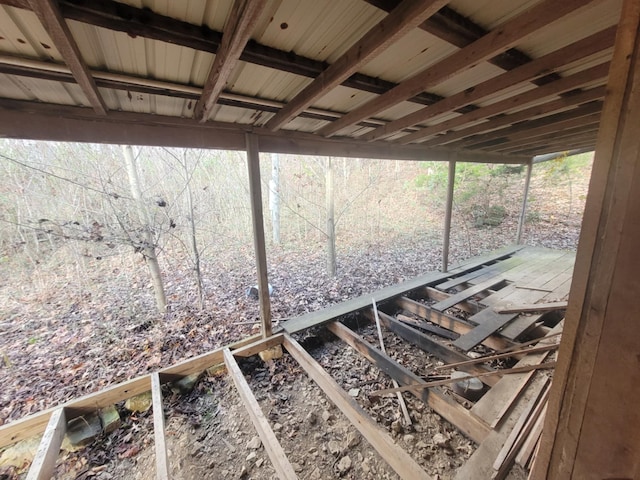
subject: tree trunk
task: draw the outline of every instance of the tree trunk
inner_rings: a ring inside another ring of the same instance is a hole
[[[190,238],[192,250],[194,266],[194,270],[196,277],[196,283],[199,305],[200,310],[204,310],[204,295],[202,277],[200,262],[200,254],[197,242],[196,232],[195,215],[193,201],[193,195],[191,185],[191,177],[187,163],[187,152],[185,149],[183,156],[183,160],[182,164],[184,169],[186,186],[187,206],[189,214],[190,228]]]
[[[335,229],[334,195],[334,171],[332,161],[330,157],[327,159],[325,184],[326,188],[326,225],[327,247],[327,268],[328,274],[332,277],[336,275],[336,252]]]
[[[123,146],[123,151],[132,194],[135,201],[138,215],[143,231],[143,244],[142,251],[149,270],[153,286],[158,310],[163,314],[166,310],[166,298],[160,269],[155,249],[155,244],[152,232],[148,213],[144,204],[142,196],[142,192],[136,164],[131,145]]]
[[[280,186],[279,173],[280,169],[279,156],[278,154],[272,154],[271,159],[271,179],[269,183],[269,202],[271,214],[273,243],[278,246],[281,243],[280,234]]]

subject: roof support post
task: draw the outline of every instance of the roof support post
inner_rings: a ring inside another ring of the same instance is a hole
[[[258,137],[252,134],[246,133],[246,145],[251,205],[254,245],[256,260],[260,309],[261,328],[263,339],[272,335],[272,330],[270,301],[268,284],[266,251],[262,202]]]
[[[613,56],[578,249],[563,333],[539,450],[531,476],[534,480],[565,479],[638,478],[640,447],[640,412],[636,405],[640,393],[640,336],[637,331],[637,302],[640,291],[638,272],[638,245],[640,241],[640,141],[637,129],[640,117],[640,0],[626,0],[623,4]]]
[[[448,181],[445,218],[444,222],[443,245],[442,272],[448,272],[448,263],[450,240],[450,232],[451,228],[452,212],[454,189],[455,180],[456,160],[457,156],[456,153],[452,153],[450,157],[449,164]]]
[[[526,213],[530,183],[532,173],[533,159],[531,159],[527,164],[527,168],[525,181],[524,188],[522,205],[518,224],[516,237],[515,244],[521,244],[521,239],[526,217]]]

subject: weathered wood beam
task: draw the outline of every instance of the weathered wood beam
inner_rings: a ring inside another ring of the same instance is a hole
[[[455,178],[456,166],[456,154],[454,153],[449,161],[448,170],[448,178],[447,189],[446,206],[444,222],[443,235],[442,265],[441,272],[448,272],[449,255],[450,239],[453,208]]]
[[[519,216],[515,242],[517,244],[521,244],[522,236],[526,219],[526,214],[528,198],[530,182],[532,174],[533,161],[530,160],[527,167],[524,186],[523,197],[520,214]]]
[[[297,480],[297,476],[294,470],[262,410],[243,374],[229,349],[224,349],[223,353],[226,367],[229,374],[233,381],[252,422],[257,432],[279,478],[283,480]]]
[[[61,13],[55,0],[30,0],[29,4],[47,32],[53,43],[72,73],[76,81],[96,113],[106,116],[107,108],[98,90],[86,64],[82,58],[80,51]]]
[[[500,91],[523,82],[539,77],[553,70],[611,47],[615,36],[615,27],[610,27],[598,33],[569,45],[523,65],[515,69],[485,81],[473,87],[441,100],[430,106],[421,109],[406,116],[388,123],[362,136],[361,138],[369,141],[383,138],[411,126],[467,105]]]
[[[60,405],[26,417],[0,427],[0,448],[25,439],[43,432],[52,413],[58,409],[64,408],[67,420],[89,413],[150,390],[151,386],[151,380],[150,375],[144,375],[64,403]],[[164,382],[202,371],[211,366],[223,363],[223,347],[184,361],[158,371]],[[230,348],[237,348],[253,342],[259,337],[252,336],[226,346]]]
[[[467,124],[492,117],[518,108],[522,108],[531,103],[540,101],[553,96],[599,81],[604,81],[608,75],[609,63],[602,64],[523,93],[511,98],[499,101],[471,112],[437,124],[421,129],[416,132],[404,136],[399,139],[398,143],[406,144],[422,140],[453,128],[462,127]],[[439,142],[438,137],[431,142],[422,143],[428,146],[433,143]]]
[[[254,247],[256,259],[257,280],[258,284],[260,309],[260,316],[263,338],[271,337],[272,331],[270,296],[267,272],[267,263],[262,202],[260,167],[259,148],[258,138],[254,135],[246,133],[246,145],[252,218]]]
[[[63,407],[59,407],[51,412],[47,426],[26,478],[28,480],[47,480],[54,477],[55,466],[66,431],[67,426],[65,412]]]
[[[540,28],[588,4],[589,0],[570,0],[559,3],[553,0],[545,0],[530,8],[505,24],[498,27],[480,39],[471,44],[402,83],[388,92],[366,103],[319,130],[319,135],[330,136],[355,123],[383,111],[400,102],[405,100],[466,70],[480,62],[488,59],[508,49]]]
[[[566,146],[572,144],[577,141],[580,142],[586,140],[595,141],[601,117],[598,115],[589,115],[587,119],[585,116],[584,123],[579,121],[579,126],[568,128],[555,132],[545,134],[543,133],[534,137],[511,141],[503,142],[492,146],[495,151],[527,150],[534,149],[541,146],[547,146],[554,145],[565,146],[564,150],[567,150]]]
[[[393,378],[401,385],[418,385],[426,383],[420,377],[371,345],[354,332],[338,321],[327,325],[328,329],[370,361],[385,373]],[[427,403],[433,410],[448,421],[476,443],[480,443],[489,432],[488,426],[468,413],[466,409],[456,402],[452,401],[438,390],[423,389],[418,392],[413,391],[409,392]]]
[[[315,101],[325,95],[353,74],[360,68],[385,50],[391,45],[415,28],[426,19],[437,12],[449,0],[403,0],[392,12],[373,27],[358,41],[354,44],[339,58],[318,76],[298,94],[286,104],[284,108],[267,122],[266,127],[273,131],[277,130],[296,116]]]
[[[254,342],[242,347],[236,349],[232,351],[233,355],[236,357],[249,357],[257,354],[265,350],[282,344],[283,340],[283,334],[277,334],[271,336],[267,338],[262,338]]]
[[[0,99],[0,130],[5,138],[141,145],[167,146],[191,148],[210,148],[240,151],[246,149],[245,133],[252,132],[260,138],[261,151],[267,153],[282,153],[379,159],[448,161],[450,150],[428,149],[415,145],[402,147],[385,142],[366,143],[345,139],[324,139],[316,135],[299,132],[275,132],[246,125],[212,122],[200,123],[192,119],[176,117],[111,111],[108,116],[98,117],[86,108],[47,104],[16,100]],[[529,160],[527,156],[509,156],[487,153],[461,152],[458,157],[459,161],[485,163],[522,164]]]
[[[224,25],[222,39],[206,81],[203,88],[202,94],[194,109],[194,117],[202,122],[207,121],[213,109],[235,68],[246,45],[249,40],[266,5],[266,0],[235,0]]]
[[[170,477],[170,473],[165,432],[164,411],[160,378],[158,372],[151,373],[151,385],[154,431],[156,475],[156,480],[168,480]]]
[[[424,147],[433,144],[443,145],[451,143],[448,147],[456,148],[465,147],[474,143],[474,139],[465,137],[471,137],[486,132],[496,130],[504,126],[511,126],[516,123],[535,118],[587,102],[602,99],[606,91],[606,87],[602,86],[593,88],[544,103],[498,117],[494,117],[487,121],[468,128],[464,128],[435,137],[432,141],[421,143]]]
[[[312,380],[317,384],[369,443],[402,479],[410,480],[417,479],[429,480],[431,478],[404,449],[394,443],[389,434],[378,425],[335,381],[291,336],[285,335],[284,344],[285,348],[304,369]]]

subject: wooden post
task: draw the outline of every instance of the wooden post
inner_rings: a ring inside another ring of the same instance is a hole
[[[325,193],[326,209],[326,225],[327,247],[327,273],[333,278],[336,274],[336,268],[337,264],[336,259],[335,225],[334,191],[335,179],[333,163],[331,157],[327,157],[325,185],[326,189]]]
[[[456,160],[455,154],[453,153],[449,162],[448,185],[447,194],[445,218],[444,226],[443,245],[442,272],[448,272],[448,264],[451,224],[454,189],[455,178]]]
[[[521,244],[521,239],[526,217],[526,213],[528,197],[529,190],[533,164],[533,159],[530,159],[527,165],[527,169],[524,188],[523,198],[520,216],[517,229],[517,233],[515,243],[517,244]]]
[[[158,372],[151,373],[151,382],[152,402],[154,426],[154,435],[156,459],[156,480],[168,480],[170,476],[168,456],[166,441],[165,430],[164,413],[160,378]]]
[[[47,426],[27,476],[27,480],[41,480],[52,478],[54,473],[56,463],[64,437],[66,433],[66,419],[65,412],[63,407],[59,407],[52,412]]]
[[[562,339],[539,451],[532,472],[532,479],[623,479],[640,478],[640,410],[637,403],[640,392],[640,339],[636,306],[640,292],[640,277],[638,273],[638,248],[640,237],[640,138],[636,127],[640,124],[640,0],[624,0],[618,28],[580,239]]]
[[[269,182],[269,205],[271,213],[272,233],[272,238],[274,245],[278,245],[281,243],[280,234],[280,180],[279,176],[280,168],[279,155],[275,153],[271,155],[271,178]]]
[[[258,286],[260,306],[260,316],[262,327],[262,334],[263,338],[271,336],[272,332],[270,301],[268,284],[266,251],[264,230],[259,155],[258,138],[254,135],[246,133],[246,144],[250,191],[254,244],[258,281]]]

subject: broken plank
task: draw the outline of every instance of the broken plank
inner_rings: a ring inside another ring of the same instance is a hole
[[[336,382],[291,336],[285,334],[284,347],[304,369],[312,380],[317,384],[369,443],[400,477],[407,480],[418,479],[430,480],[431,478],[409,454],[392,440],[388,433],[379,426]]]
[[[524,348],[520,350],[513,350],[509,352],[498,354],[488,355],[468,360],[434,367],[434,370],[438,371],[438,370],[455,368],[482,363],[506,357],[511,357],[517,354],[527,354],[553,350],[558,348],[560,344],[553,344],[551,345],[545,345],[529,348]]]
[[[66,418],[64,408],[57,408],[51,414],[46,429],[28,473],[27,480],[46,480],[54,477],[55,466],[66,431]]]
[[[495,287],[505,282],[504,278],[499,275],[477,285],[471,287],[458,293],[452,295],[447,299],[436,303],[430,306],[433,310],[443,311],[454,306],[459,303],[481,292]]]
[[[533,454],[533,452],[537,445],[541,435],[546,413],[546,404],[545,409],[541,412],[534,425],[530,433],[522,445],[514,461],[525,469],[526,466]]]
[[[461,354],[455,350],[433,339],[409,326],[403,324],[394,318],[380,311],[380,321],[387,329],[416,346],[422,350],[434,355],[446,362],[460,362],[469,359],[465,355]],[[472,373],[484,373],[492,370],[486,366],[470,365],[462,370]],[[497,382],[497,379],[489,379],[486,383],[491,386]]]
[[[255,428],[262,441],[264,447],[279,478],[293,480],[298,478],[285,453],[276,437],[249,386],[233,356],[229,349],[225,349],[223,353],[225,364]]]
[[[432,272],[405,282],[384,288],[372,294],[368,294],[337,304],[325,309],[308,313],[283,323],[282,327],[289,334],[294,333],[330,322],[348,314],[370,307],[372,297],[378,304],[405,294],[410,291],[423,287],[433,285],[447,278],[456,273],[462,273],[473,270],[485,263],[509,257],[524,247],[521,246],[511,246],[488,255],[472,259],[453,268],[448,273]]]
[[[397,314],[396,317],[397,320],[403,323],[439,336],[451,340],[457,339],[460,335],[456,333],[441,327],[437,325],[434,325],[423,320],[411,318],[401,314]]]
[[[396,380],[400,385],[420,385],[425,383],[423,379],[371,345],[354,332],[339,322],[328,324],[327,328],[370,361],[382,371]],[[489,432],[488,427],[484,423],[468,413],[466,409],[456,402],[449,399],[440,391],[433,389],[423,389],[418,392],[411,391],[412,394],[426,402],[433,410],[448,421],[464,434],[477,443],[481,442]]]
[[[544,312],[567,309],[568,301],[561,301],[559,302],[552,302],[536,304],[508,305],[498,306],[494,306],[494,311],[497,313],[519,313],[540,312]]]
[[[166,444],[164,414],[160,379],[158,372],[151,373],[151,384],[154,430],[154,437],[156,457],[156,478],[159,480],[167,480],[170,478],[168,457]]]
[[[428,306],[404,296],[397,299],[395,302],[398,307],[410,312],[461,335],[468,333],[475,327],[471,324],[452,315],[433,310]],[[481,342],[486,346],[495,350],[515,346],[515,343],[496,335],[493,335]]]
[[[468,333],[462,336],[452,343],[453,345],[465,351],[467,351],[479,344],[485,339],[519,315],[517,314],[498,314],[488,308],[468,319],[479,324]]]

